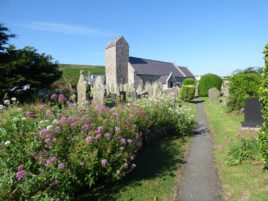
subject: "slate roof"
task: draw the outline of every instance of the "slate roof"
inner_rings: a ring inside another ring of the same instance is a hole
[[[167,78],[170,76],[168,75],[164,75],[160,77],[157,81],[162,83],[165,84],[167,80]]]
[[[134,57],[129,57],[129,61],[134,68],[136,72],[136,74],[145,75],[159,75],[163,76],[165,75],[169,76],[169,75],[172,71],[173,76],[176,77],[185,77],[178,69],[173,63],[160,61],[153,60],[140,58]]]
[[[184,73],[186,77],[195,77],[189,70],[188,68],[179,66],[178,67],[183,73],[183,75]]]

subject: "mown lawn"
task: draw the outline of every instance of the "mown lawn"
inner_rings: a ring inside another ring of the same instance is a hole
[[[222,183],[224,194],[225,200],[232,201],[268,201],[268,172],[266,172],[262,169],[262,165],[260,161],[251,161],[240,165],[232,166],[228,165],[227,162],[228,153],[233,143],[237,143],[239,139],[237,134],[242,133],[247,136],[252,135],[258,135],[252,131],[241,131],[241,123],[243,120],[243,115],[232,114],[230,113],[226,113],[223,106],[219,104],[212,103],[208,103],[207,99],[203,99],[207,115],[211,130],[214,136],[215,142],[215,158],[219,176]]]
[[[158,201],[169,201],[173,200],[180,182],[182,165],[184,162],[184,158],[191,144],[191,134],[185,138],[177,137],[168,137],[161,139],[155,141],[143,148],[136,161],[137,167],[134,171],[121,181],[108,187],[105,187],[105,191],[101,190],[102,194],[97,196],[94,200],[103,201],[109,200],[110,201],[154,201],[154,197]],[[196,105],[192,104],[187,105],[192,108],[193,115],[196,115]]]

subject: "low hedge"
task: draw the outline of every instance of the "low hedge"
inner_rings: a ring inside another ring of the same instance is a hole
[[[188,78],[184,80],[183,79],[182,85],[195,85],[196,83],[194,79],[192,78]]]
[[[212,74],[207,74],[202,76],[199,82],[198,88],[199,92],[199,96],[204,97],[208,96],[208,90],[215,87],[216,88],[219,90],[221,90],[222,80],[218,75]]]
[[[187,102],[191,101],[194,97],[195,93],[195,86],[193,85],[183,85],[181,91],[181,98],[182,100]]]

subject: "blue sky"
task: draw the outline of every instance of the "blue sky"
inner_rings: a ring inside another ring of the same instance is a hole
[[[130,46],[130,55],[144,58],[174,62],[178,65],[187,66],[195,74],[215,73],[221,75],[228,75],[237,69],[241,69],[251,66],[263,66],[264,64],[262,52],[265,44],[268,43],[268,0],[262,0],[134,0],[36,0],[0,0],[0,23],[4,23],[13,33],[17,34],[17,38],[11,41],[16,47],[21,48],[28,45],[35,47],[38,51],[50,54],[60,63],[99,65],[104,65],[104,49],[106,44],[118,35],[124,35]]]

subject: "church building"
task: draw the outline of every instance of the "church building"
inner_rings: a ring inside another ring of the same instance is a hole
[[[121,84],[127,84],[136,87],[140,85],[144,86],[147,82],[148,83],[152,84],[156,82],[161,82],[164,88],[171,88],[177,85],[181,86],[183,80],[187,78],[193,78],[194,80],[194,75],[190,72],[188,68],[178,66],[174,63],[134,57],[129,57],[129,46],[127,42],[122,35],[113,40],[106,47],[105,54],[106,66],[105,70],[106,76],[106,83],[109,87],[114,86]]]

